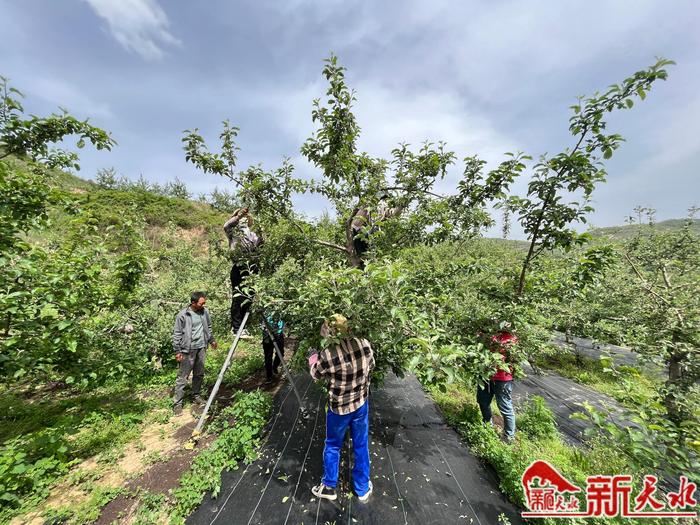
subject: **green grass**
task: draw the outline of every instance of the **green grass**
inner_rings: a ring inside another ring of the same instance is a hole
[[[224,215],[205,204],[188,200],[160,195],[147,191],[135,189],[125,190],[115,190],[97,189],[77,196],[77,200],[81,208],[99,218],[103,224],[120,224],[124,215],[132,215],[136,211],[143,215],[147,223],[151,226],[165,226],[171,222],[181,228],[207,227],[211,226],[220,227],[225,219]]]
[[[213,496],[217,495],[221,487],[221,471],[235,469],[240,461],[250,462],[255,458],[264,426],[267,422],[272,404],[272,397],[268,394],[258,390],[250,393],[237,393],[235,403],[228,409],[220,414],[219,422],[224,428],[212,445],[196,457],[190,470],[182,478],[179,487],[174,491],[175,501],[173,512],[173,522],[182,522],[201,502],[206,492],[211,491]],[[235,426],[229,426],[226,422],[230,417],[235,421]]]
[[[99,518],[102,508],[125,491],[122,487],[95,487],[90,490],[90,494],[87,500],[75,506],[71,505],[67,506],[47,512],[44,516],[45,524],[53,524],[80,525],[93,522]]]
[[[632,409],[657,397],[659,379],[651,377],[637,368],[623,365],[616,366],[614,370],[610,369],[605,361],[582,356],[576,357],[573,353],[565,352],[559,352],[541,357],[536,363],[539,367],[551,370],[578,383],[583,384],[615,399],[624,406]]]
[[[102,388],[94,393],[69,396],[65,393],[54,392],[35,399],[26,399],[7,392],[0,394],[0,479],[0,522],[13,516],[32,509],[48,496],[51,487],[69,474],[71,467],[87,458],[96,456],[101,465],[110,465],[121,455],[124,445],[137,437],[147,412],[160,406],[160,400],[156,398],[146,401],[134,397],[132,389],[120,385],[110,388]],[[72,484],[89,483],[90,479],[80,480],[73,475]]]
[[[515,504],[524,507],[525,499],[521,478],[525,469],[535,460],[547,460],[570,480],[580,486],[586,486],[586,477],[590,475],[631,473],[624,457],[609,443],[594,439],[588,442],[585,448],[573,447],[565,443],[557,433],[551,433],[548,429],[553,418],[551,412],[542,404],[528,407],[520,411],[519,424],[524,426],[517,430],[515,444],[507,444],[501,441],[495,429],[483,423],[472,388],[451,384],[445,393],[433,388],[430,393],[442,410],[446,419],[460,434],[469,446],[470,451],[493,468],[497,473],[501,490]],[[559,519],[546,518],[535,520],[539,524],[547,525],[560,523],[570,525],[599,524],[629,524],[636,523],[649,525],[663,522],[655,520],[605,519]],[[639,482],[641,476],[636,476],[635,482]],[[642,487],[635,486],[636,491]]]
[[[122,455],[125,444],[138,438],[143,424],[151,422],[168,422],[171,402],[168,390],[174,384],[176,373],[173,362],[158,374],[146,379],[140,384],[119,383],[98,388],[88,393],[62,389],[48,390],[42,393],[6,389],[0,392],[0,482],[0,522],[36,507],[49,493],[51,487],[65,478],[73,484],[90,484],[90,479],[70,474],[71,466],[92,456],[104,467],[114,464]],[[261,344],[243,341],[223,382],[233,388],[264,365]],[[229,341],[223,339],[218,350],[210,349],[206,364],[206,384],[212,386],[229,349]],[[70,516],[89,516],[93,507],[87,504],[86,509],[74,511]],[[106,496],[97,494],[93,500],[94,506]],[[155,462],[163,459],[155,454],[147,460]]]

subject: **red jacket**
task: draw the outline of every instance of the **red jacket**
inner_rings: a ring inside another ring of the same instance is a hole
[[[491,337],[491,341],[498,347],[494,350],[500,352],[502,360],[505,361],[507,349],[506,350],[505,345],[513,345],[518,342],[518,338],[513,334],[506,332],[502,332]],[[509,372],[499,369],[491,378],[491,380],[498,381],[513,381],[512,368],[508,365]]]

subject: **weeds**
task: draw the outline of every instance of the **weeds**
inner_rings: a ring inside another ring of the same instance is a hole
[[[211,491],[214,498],[220,490],[221,471],[235,468],[239,461],[252,461],[256,454],[256,449],[259,445],[262,429],[267,421],[271,403],[270,395],[260,391],[250,393],[237,393],[234,404],[223,417],[233,417],[236,422],[235,426],[226,428],[208,449],[202,452],[195,458],[190,471],[183,476],[179,487],[173,492],[176,502],[174,514],[176,518],[183,520],[202,500],[206,491]]]
[[[500,488],[508,498],[519,506],[524,507],[525,499],[521,481],[522,473],[534,460],[545,460],[554,465],[565,476],[581,486],[586,486],[586,476],[596,474],[607,474],[632,473],[627,460],[610,444],[599,439],[591,439],[584,448],[577,448],[564,443],[556,432],[552,433],[553,415],[542,401],[534,398],[520,415],[519,420],[521,427],[514,444],[503,443],[493,427],[483,424],[479,410],[474,400],[464,390],[452,384],[445,393],[433,388],[430,393],[441,408],[447,420],[461,435],[469,445],[470,451],[493,467],[499,478]],[[557,520],[547,517],[540,522],[545,525],[565,522],[569,525],[590,524],[631,524],[637,521],[613,519],[600,520],[596,519],[579,520],[573,519]],[[655,520],[641,520],[646,525],[651,525]]]
[[[546,405],[544,399],[540,396],[533,396],[518,415],[516,427],[522,432],[533,438],[554,438],[557,434],[557,430],[553,413]]]
[[[590,387],[600,392],[608,395],[627,407],[632,408],[648,402],[655,397],[658,390],[658,380],[650,377],[635,367],[625,366],[616,367],[616,370],[624,375],[613,373],[605,359],[594,359],[584,356],[576,356],[572,353],[561,352],[548,355],[537,361],[537,365],[543,368],[553,370],[563,376]]]
[[[139,506],[136,512],[134,521],[134,525],[154,525],[166,522],[166,516],[168,508],[168,503],[165,494],[152,494],[146,491],[142,491],[137,494],[139,501]]]

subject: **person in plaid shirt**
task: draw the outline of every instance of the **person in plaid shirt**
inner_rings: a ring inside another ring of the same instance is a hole
[[[369,435],[369,403],[368,399],[371,374],[375,364],[372,348],[368,340],[349,336],[346,317],[336,314],[328,321],[324,322],[320,332],[323,337],[339,337],[337,344],[331,346],[320,352],[312,353],[309,358],[310,374],[315,380],[324,379],[329,380],[329,401],[326,419],[326,436],[324,452],[324,474],[320,484],[312,488],[312,493],[317,497],[332,500],[337,498],[336,490],[340,452],[344,442],[346,431],[349,427],[352,439],[354,460],[354,467],[352,471],[354,491],[362,503],[368,500],[373,488],[370,479]]]

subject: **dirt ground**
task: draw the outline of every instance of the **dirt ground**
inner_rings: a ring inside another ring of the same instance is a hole
[[[117,497],[104,507],[96,524],[118,523],[128,524],[133,522],[139,502],[137,494],[144,491],[153,494],[167,494],[178,485],[180,478],[189,469],[194,458],[215,439],[214,435],[204,435],[193,451],[185,448],[197,423],[197,414],[186,407],[181,416],[172,416],[164,423],[153,422],[146,425],[138,438],[127,445],[117,461],[110,464],[101,464],[92,457],[73,468],[72,475],[93,481],[73,485],[66,481],[54,487],[48,499],[32,513],[16,517],[11,521],[10,525],[42,525],[46,522],[42,516],[48,510],[69,507],[75,508],[88,500],[92,489],[98,488],[109,489],[122,487],[125,493]],[[221,410],[232,402],[235,392],[260,389],[274,395],[284,382],[284,378],[281,374],[271,383],[266,382],[265,371],[261,368],[234,388],[223,384],[216,398],[216,411]],[[286,359],[290,356],[295,341],[290,341],[289,347],[285,349]],[[209,417],[217,416],[215,411]]]
[[[183,474],[188,471],[194,458],[214,440],[216,436],[205,434],[193,451],[184,447],[189,440],[198,420],[188,412],[183,410],[183,416],[189,421],[178,428],[173,437],[176,444],[169,452],[164,461],[154,464],[139,475],[125,484],[126,493],[117,497],[104,507],[96,525],[119,524],[132,524],[139,502],[137,494],[143,490],[151,494],[168,494],[177,487]],[[267,383],[263,368],[246,379],[234,389],[224,385],[220,389],[216,399],[218,411],[230,405],[236,391],[253,391],[259,389],[275,395],[284,382],[284,378],[280,373],[272,383]],[[285,359],[289,356],[289,349],[285,349]],[[209,416],[215,417],[215,412]]]

